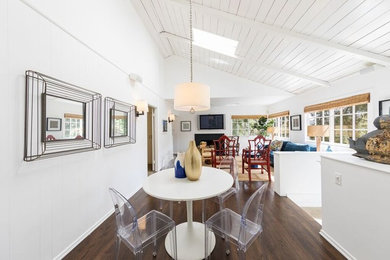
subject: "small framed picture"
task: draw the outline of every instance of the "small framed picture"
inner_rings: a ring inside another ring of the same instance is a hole
[[[167,120],[163,120],[163,132],[167,132],[168,130],[168,124]]]
[[[181,121],[181,131],[183,132],[187,132],[191,131],[191,121]]]
[[[61,131],[62,125],[62,119],[60,118],[52,118],[48,117],[46,121],[46,131]]]
[[[302,130],[301,119],[301,115],[292,115],[294,116],[290,116],[290,129],[293,131],[300,131]]]
[[[380,117],[382,115],[390,115],[390,99],[385,100],[379,101],[379,113]]]

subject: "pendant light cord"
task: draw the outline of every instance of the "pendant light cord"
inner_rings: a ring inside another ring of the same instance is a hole
[[[193,36],[192,19],[192,0],[188,1],[190,2],[190,82],[194,81],[193,80]]]

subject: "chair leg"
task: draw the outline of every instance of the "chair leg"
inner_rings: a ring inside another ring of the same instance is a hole
[[[270,164],[268,164],[267,166],[268,178],[270,182],[271,180],[271,175]]]
[[[141,251],[135,254],[135,259],[138,260],[142,260],[142,257],[143,251]]]
[[[238,252],[238,256],[239,260],[245,260],[246,258],[246,253],[244,251],[239,249]]]
[[[177,254],[177,244],[176,231],[176,227],[174,224],[173,228],[169,234],[170,234],[171,238],[170,237],[171,243],[171,250],[173,253],[173,259],[178,259]]]
[[[157,255],[157,239],[155,235],[153,238],[153,257],[156,257]],[[153,233],[155,233],[157,228],[156,225],[156,220],[152,219],[152,227]]]
[[[252,165],[250,164],[248,164],[248,172],[249,180],[251,183],[251,169]]]
[[[116,239],[115,252],[115,259],[118,260],[119,258],[120,246],[121,240],[119,236],[117,235]]]
[[[242,159],[242,174],[246,173],[243,171],[245,170],[244,167],[245,162],[243,156]]]
[[[208,254],[209,248],[208,249],[209,245],[209,240],[208,242],[209,237],[207,225],[204,225],[205,229],[204,227],[205,241],[205,258],[204,258],[205,260],[210,259],[210,255]]]
[[[160,202],[158,203],[160,203],[159,208],[161,212],[163,208],[163,202],[160,198]]]
[[[229,237],[227,236],[225,236],[225,251],[226,255],[230,255],[230,246]]]
[[[169,215],[172,220],[173,218],[173,202],[171,201],[169,201]]]
[[[201,214],[202,218],[202,223],[205,223],[205,202],[206,204],[205,200],[202,200],[202,216]]]

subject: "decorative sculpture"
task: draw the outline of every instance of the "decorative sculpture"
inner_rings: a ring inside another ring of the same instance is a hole
[[[359,138],[355,141],[349,138],[350,147],[358,152],[353,155],[355,156],[379,163],[390,164],[390,115],[384,115],[378,117],[374,120],[374,124],[377,129]]]
[[[195,141],[190,141],[189,146],[186,152],[185,153],[185,161],[184,159],[185,171],[186,175],[189,180],[194,181],[198,180],[200,177],[202,169],[202,160],[199,151],[196,146]]]

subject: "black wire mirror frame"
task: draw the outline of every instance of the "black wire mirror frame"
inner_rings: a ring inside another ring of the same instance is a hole
[[[121,145],[132,144],[136,143],[136,106],[114,99],[110,97],[105,97],[104,112],[105,128],[104,137],[104,148],[110,148]],[[112,130],[115,118],[115,111],[119,111],[127,114],[127,135],[115,136]]]
[[[25,96],[25,126],[24,149],[24,161],[30,162],[35,160],[88,151],[101,149],[101,108],[102,98],[101,94],[74,85],[34,71],[28,70],[25,74],[26,95]],[[84,135],[82,139],[53,140],[49,141],[46,137],[46,100],[47,96],[52,96],[57,98],[79,102],[83,104],[84,115],[83,130]]]

